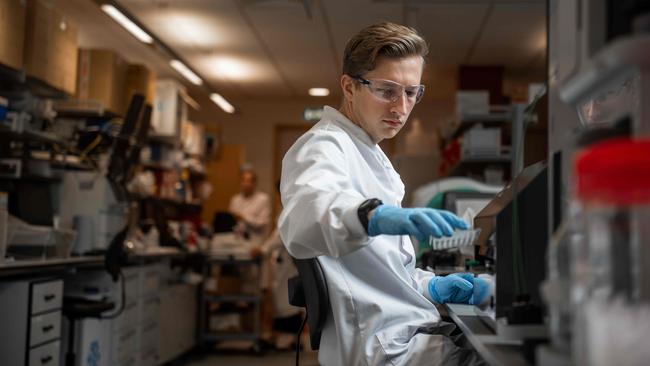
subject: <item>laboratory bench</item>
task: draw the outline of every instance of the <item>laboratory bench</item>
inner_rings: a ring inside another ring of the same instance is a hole
[[[65,365],[69,326],[63,299],[80,296],[95,300],[102,298],[115,304],[114,310],[105,312],[116,315],[113,319],[80,318],[75,321],[76,361],[93,359],[100,365],[132,365],[153,366],[169,362],[193,348],[196,342],[197,297],[198,285],[184,283],[177,272],[172,270],[172,263],[184,264],[195,255],[164,248],[156,252],[130,255],[122,269],[123,276],[115,283],[104,269],[104,256],[84,256],[31,260],[6,260],[0,264],[0,303],[2,307],[0,314],[0,365]]]
[[[445,304],[442,314],[446,313],[460,329],[463,333],[468,342],[489,366],[533,366],[524,356],[524,344],[520,341],[508,340],[498,336],[494,331],[483,322],[476,313],[473,305],[455,304]]]
[[[72,256],[67,258],[32,259],[8,260],[0,261],[0,279],[9,277],[28,276],[32,276],[47,273],[63,272],[77,268],[100,268],[104,266],[104,256]],[[154,262],[165,259],[182,259],[196,254],[177,251],[166,250],[147,253],[137,253],[129,254],[127,259],[126,266],[133,265],[140,265]]]

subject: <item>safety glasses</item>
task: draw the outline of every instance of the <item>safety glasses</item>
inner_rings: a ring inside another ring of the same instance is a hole
[[[393,103],[397,101],[402,95],[405,95],[407,100],[411,104],[417,104],[421,100],[425,90],[425,85],[416,85],[406,86],[389,80],[379,79],[365,79],[360,76],[355,76],[354,79],[358,81],[363,85],[367,86],[371,93],[376,97],[384,102]]]

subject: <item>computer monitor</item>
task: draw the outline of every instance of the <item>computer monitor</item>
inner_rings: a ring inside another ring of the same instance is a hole
[[[482,230],[478,241],[480,254],[492,257],[496,266],[496,317],[511,316],[515,301],[528,298],[528,303],[541,311],[531,317],[533,323],[540,320],[544,305],[539,292],[539,286],[546,276],[546,251],[548,240],[547,166],[545,162],[539,162],[526,168],[475,217],[474,225]],[[530,322],[523,318],[522,323]]]

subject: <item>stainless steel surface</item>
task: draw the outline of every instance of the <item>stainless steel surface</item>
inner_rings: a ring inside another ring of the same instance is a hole
[[[527,366],[531,364],[526,361],[523,355],[521,344],[515,341],[505,340],[499,337],[479,319],[474,310],[474,306],[470,305],[456,304],[445,304],[446,308],[450,317],[462,331],[468,341],[485,362],[492,366]]]

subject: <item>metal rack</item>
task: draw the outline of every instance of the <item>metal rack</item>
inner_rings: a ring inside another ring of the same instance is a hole
[[[457,166],[452,170],[453,174],[462,174],[478,167],[483,167],[488,164],[499,165],[509,165],[510,178],[516,176],[523,168],[523,160],[516,161],[518,151],[523,151],[524,138],[523,133],[526,104],[514,104],[503,106],[491,106],[492,112],[484,114],[463,114],[459,116],[459,127],[451,138],[458,138],[471,128],[479,124],[487,126],[510,126],[511,145],[507,146],[509,150],[493,156],[466,156],[461,158]]]
[[[261,352],[261,294],[258,286],[255,294],[214,294],[208,293],[204,287],[200,292],[199,325],[199,342],[206,349],[209,343],[221,341],[238,341],[243,340],[252,342],[252,350],[256,353]],[[252,308],[245,310],[253,312],[253,327],[252,331],[244,332],[214,332],[210,330],[208,325],[210,313],[210,303],[242,303],[251,304]],[[217,265],[221,266],[226,265],[232,265],[245,268],[252,266],[257,266],[260,270],[257,274],[261,274],[260,260],[249,256],[221,255],[211,255],[205,258],[203,265],[203,277],[208,279],[212,266]]]

